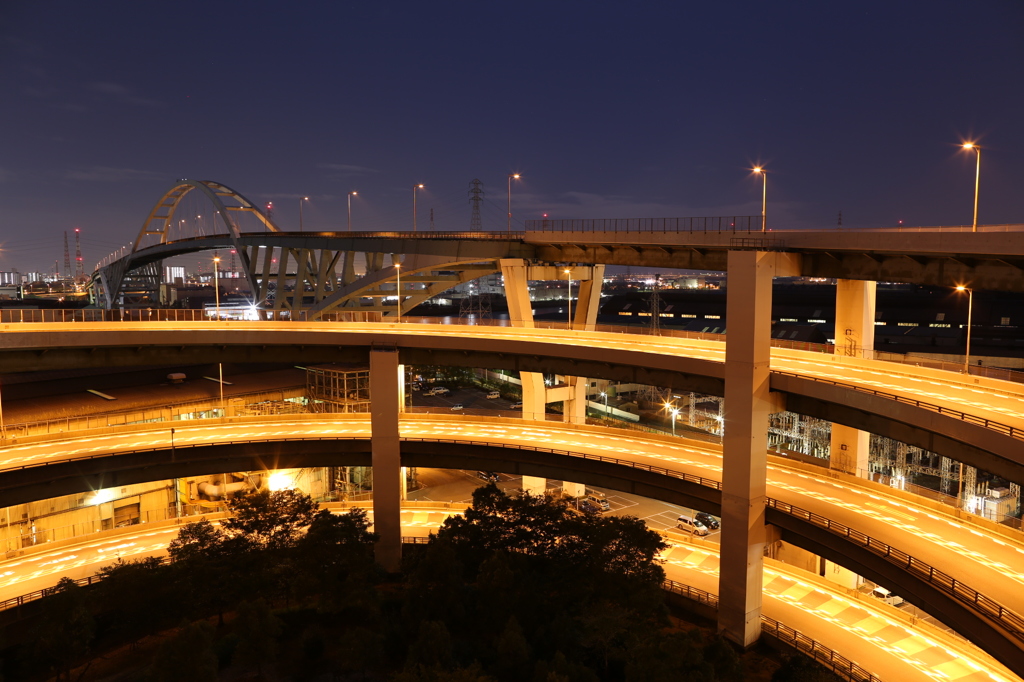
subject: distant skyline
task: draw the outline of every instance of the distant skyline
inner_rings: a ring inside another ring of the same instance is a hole
[[[636,6],[610,2],[426,3],[401,2],[213,3],[184,0],[171,6],[115,0],[90,4],[56,0],[44,3],[3,3],[0,15],[0,270],[52,272],[54,260],[63,268],[63,234],[81,227],[85,269],[134,238],[153,205],[176,178],[216,179],[262,206],[273,200],[276,220],[286,231],[299,229],[299,200],[308,195],[302,220],[307,231],[346,230],[348,191],[359,191],[352,201],[353,229],[412,229],[412,187],[418,183],[419,227],[458,231],[470,227],[469,181],[485,182],[484,229],[505,230],[507,175],[521,172],[512,189],[514,229],[529,219],[759,215],[762,182],[749,168],[763,164],[768,170],[768,225],[776,229],[834,228],[841,210],[843,228],[971,224],[975,156],[958,148],[966,140],[983,146],[979,224],[1024,223],[1024,87],[1024,3],[1014,0],[827,3],[738,1],[722,3],[646,2]],[[199,229],[204,205],[182,207]]]

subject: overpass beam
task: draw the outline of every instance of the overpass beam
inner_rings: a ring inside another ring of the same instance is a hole
[[[839,280],[836,285],[835,343],[833,352],[837,355],[869,359],[873,357],[875,331],[876,281]],[[833,422],[830,446],[830,467],[852,475],[866,477],[869,473],[869,455],[870,433]]]
[[[371,450],[373,473],[373,495],[374,531],[380,536],[375,547],[375,559],[387,572],[396,572],[400,569],[401,557],[401,518],[402,476],[399,425],[399,414],[404,401],[401,392],[401,369],[397,347],[384,348],[372,348],[370,354],[371,438]]]
[[[727,638],[745,647],[752,645],[759,638],[762,601],[763,556],[766,539],[765,519],[768,417],[773,408],[769,390],[770,362],[772,281],[774,276],[785,276],[794,270],[796,256],[782,253],[749,251],[730,251],[728,255],[727,314],[722,491],[722,534],[719,595],[720,603],[718,630]]]

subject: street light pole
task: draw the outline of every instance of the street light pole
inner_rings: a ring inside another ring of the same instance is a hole
[[[675,437],[676,435],[676,421],[677,417],[681,410],[674,408],[671,410],[672,424],[672,436]]]
[[[567,306],[568,320],[568,329],[571,330],[572,328],[572,308],[571,285],[571,269],[566,269],[563,271],[567,274],[568,294]]]
[[[507,225],[507,232],[510,237],[511,231],[511,221],[512,217],[511,206],[511,183],[512,179],[520,179],[521,175],[519,174],[508,174],[508,202]]]
[[[763,181],[762,211],[762,224],[761,231],[766,232],[766,185],[767,175],[766,170],[762,167],[755,167],[753,171],[762,175]]]
[[[219,296],[219,270],[218,265],[220,261],[219,255],[215,255],[213,260],[215,281],[215,308],[217,321],[220,319]]]
[[[401,323],[402,305],[400,273],[401,262],[395,262],[396,276],[396,295],[397,319],[398,323]]]
[[[413,222],[414,232],[418,231],[417,230],[417,190],[425,187],[423,184],[418,184],[413,186]]]
[[[969,297],[968,304],[968,313],[966,339],[964,370],[965,375],[969,375],[969,366],[970,346],[972,319],[973,295],[973,290],[962,285],[956,287],[956,291],[966,291]]]
[[[980,180],[980,146],[973,143],[966,143],[962,145],[964,149],[975,151],[977,155],[976,176],[973,217],[972,232],[977,232],[978,199]]]
[[[348,193],[348,231],[352,231],[352,213],[351,200],[352,196],[357,195],[357,191],[352,191]]]
[[[303,232],[303,203],[308,201],[308,197],[304,197],[299,200],[300,216],[300,232]]]

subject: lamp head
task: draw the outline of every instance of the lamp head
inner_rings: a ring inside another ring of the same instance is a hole
[[[213,262],[218,263],[220,262],[220,258],[219,256],[215,256],[213,260]]]
[[[420,189],[424,188],[424,186],[423,184],[419,184],[415,186],[416,189]]]
[[[358,195],[358,193],[357,191],[354,191],[350,192],[350,195]]]
[[[959,285],[954,288],[958,291],[966,291],[967,289],[967,287],[963,285]]]
[[[763,174],[766,172],[764,168],[757,166],[752,169],[752,171],[756,173]]]
[[[515,174],[511,174],[510,177],[514,179],[520,179],[521,175],[517,173]]]
[[[963,148],[968,150],[976,148],[976,144],[972,142],[967,142],[962,145]]]

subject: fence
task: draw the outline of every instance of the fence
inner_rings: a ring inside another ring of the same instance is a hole
[[[634,233],[647,232],[761,232],[762,216],[730,216],[726,217],[641,218],[606,219],[530,220],[525,221],[526,231],[557,232],[630,232]]]
[[[854,529],[823,516],[769,497],[767,506],[815,525],[868,550],[970,607],[999,622],[1004,629],[1020,641],[1024,643],[1024,618],[962,582],[903,551]]]

